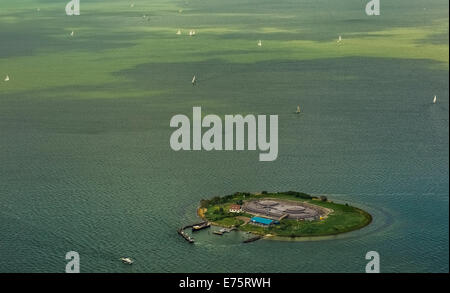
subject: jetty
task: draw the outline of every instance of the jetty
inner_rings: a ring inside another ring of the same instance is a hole
[[[193,232],[204,229],[210,227],[210,223],[206,221],[202,222],[188,225],[182,227],[177,230],[177,233],[190,243],[194,243],[195,242],[194,238],[188,235],[184,230],[191,228]]]
[[[223,228],[217,231],[213,231],[213,234],[220,235],[220,236],[226,233],[228,233],[232,231],[237,230],[236,227],[231,227],[233,228]]]
[[[255,236],[251,238],[244,240],[243,243],[250,243],[258,240],[262,238],[262,236],[258,236],[260,235],[256,236]]]
[[[178,234],[184,238],[184,239],[190,243],[194,243],[195,242],[194,239],[185,233],[182,228],[181,228],[177,230]]]

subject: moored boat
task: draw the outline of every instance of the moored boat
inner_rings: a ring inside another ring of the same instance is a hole
[[[192,232],[198,231],[203,229],[208,228],[210,227],[210,223],[206,222],[192,226]]]
[[[131,258],[127,257],[123,257],[119,259],[125,264],[132,265],[134,262]]]

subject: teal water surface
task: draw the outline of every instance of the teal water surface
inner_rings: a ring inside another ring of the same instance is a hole
[[[0,85],[0,272],[64,272],[66,251],[79,251],[82,272],[364,272],[366,252],[374,250],[380,253],[382,272],[449,272],[449,142],[448,64],[425,58],[395,58],[391,56],[328,56],[324,58],[294,58],[279,48],[278,57],[244,62],[223,59],[222,55],[251,54],[226,48],[205,58],[194,50],[188,54],[194,59],[165,61],[125,59],[102,56],[102,51],[127,52],[143,38],[142,32],[124,33],[117,27],[97,43],[80,41],[73,48],[54,36],[51,24],[39,24],[46,28],[27,37],[23,32],[34,23],[32,18],[20,23],[16,34],[0,32],[0,74],[11,71],[11,83]],[[207,230],[197,233],[194,246],[183,241],[176,232],[177,227],[198,221],[196,209],[200,199],[242,191],[277,191],[298,190],[360,207],[373,214],[373,223],[364,229],[321,241],[259,241],[249,244],[240,243],[245,235],[230,233],[220,237]],[[258,151],[212,152],[200,151],[173,152],[169,144],[171,116],[180,113],[190,116],[193,106],[201,106],[204,112],[220,115],[244,113],[279,115],[279,156],[275,162],[258,162]],[[272,26],[302,24],[301,37],[323,42],[335,37],[334,33],[316,35],[313,28],[323,32],[326,18],[332,24],[329,13],[318,18],[282,18],[294,6],[308,15],[318,7],[307,5],[298,8],[297,1],[282,1]],[[209,6],[196,0],[188,5],[181,1],[159,1],[196,14],[183,22],[203,21],[211,27],[225,25],[207,14],[216,10],[225,13],[238,13],[213,0]],[[99,62],[110,79],[103,79],[102,69],[80,70],[73,64],[57,74],[54,68],[69,57]],[[336,7],[336,24],[358,35],[354,23],[361,18]],[[156,6],[146,10],[155,26],[164,26],[171,21],[163,16],[172,6]],[[377,29],[413,27],[417,11],[412,8],[399,25],[393,16],[386,27],[381,23]],[[111,8],[118,23],[140,23],[140,14]],[[15,10],[11,6],[5,7],[2,24],[13,30],[10,20],[24,12],[25,7]],[[208,37],[211,42],[255,37],[230,32]],[[96,27],[109,16],[106,12],[97,19],[85,17],[86,26]],[[263,15],[271,11],[270,0],[253,12]],[[119,260],[124,255],[137,260],[133,266],[123,265]],[[289,39],[291,34],[270,34],[271,41]],[[59,11],[47,1],[37,1],[44,13],[47,4],[50,11]],[[152,53],[155,43],[143,55],[165,58],[162,52]],[[29,67],[27,62],[49,57],[38,67]],[[171,38],[149,34],[162,45]],[[199,75],[198,87],[189,84],[193,74]],[[58,48],[70,50],[67,56],[54,55]],[[45,79],[46,74],[62,80],[61,85]],[[66,20],[56,20],[49,11],[46,17],[55,24]],[[293,114],[298,104],[302,105],[302,115]],[[438,9],[433,14],[445,18],[445,12]],[[432,42],[440,44],[447,34]],[[438,95],[438,103],[432,104],[433,95]],[[448,2],[430,1],[446,7]],[[420,17],[421,25],[432,24]],[[240,21],[252,21],[240,15]],[[30,41],[23,45],[21,37]],[[81,55],[86,51],[95,55]]]

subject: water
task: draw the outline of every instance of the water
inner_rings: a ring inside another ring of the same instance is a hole
[[[449,190],[448,69],[442,69],[431,60],[360,57],[346,57],[303,61],[279,60],[240,64],[217,59],[201,62],[141,63],[137,66],[114,72],[114,77],[128,81],[119,84],[107,83],[96,85],[45,87],[39,90],[23,89],[0,95],[0,272],[64,272],[65,253],[72,250],[80,252],[82,272],[363,272],[366,264],[365,253],[371,250],[380,252],[382,272],[449,272]],[[191,246],[176,233],[177,227],[197,221],[196,208],[200,199],[242,191],[262,191],[279,191],[294,190],[326,196],[332,200],[351,203],[370,212],[374,219],[371,225],[359,231],[319,241],[260,241],[242,245],[243,235],[234,232],[218,237],[206,229],[195,235],[197,242]],[[244,113],[279,114],[279,158],[273,162],[258,162],[258,152],[174,152],[169,148],[170,117],[181,112],[191,116],[193,106],[202,106],[203,112],[221,115]],[[114,92],[121,89],[116,98],[85,98],[90,92]],[[133,266],[125,266],[119,260],[124,255],[137,260]],[[193,70],[200,79],[197,88],[190,85]],[[298,103],[302,108],[302,115],[294,115]],[[438,103],[432,106],[432,97],[438,94]],[[136,88],[142,93],[134,96]],[[155,95],[150,91],[163,90]]]

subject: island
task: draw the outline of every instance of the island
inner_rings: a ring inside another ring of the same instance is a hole
[[[370,224],[372,220],[372,216],[362,209],[346,204],[335,203],[324,196],[312,196],[308,194],[294,191],[270,193],[264,191],[259,193],[239,192],[222,197],[218,196],[208,199],[201,200],[200,205],[197,211],[199,216],[210,224],[230,229],[235,229],[266,237],[274,236],[285,237],[309,237],[335,235],[360,229]]]

